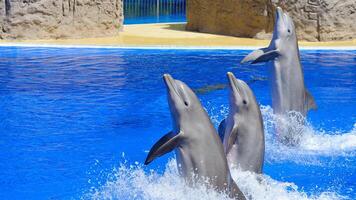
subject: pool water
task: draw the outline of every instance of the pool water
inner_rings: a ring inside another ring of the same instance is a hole
[[[0,47],[0,159],[0,199],[227,199],[224,195],[216,193],[203,187],[188,188],[178,176],[173,152],[155,160],[150,166],[142,166],[148,151],[159,138],[171,130],[171,121],[162,74],[169,73],[174,77],[185,82],[198,92],[199,97],[216,125],[225,117],[228,111],[227,89],[220,89],[208,91],[199,89],[227,83],[226,72],[231,71],[239,78],[248,82],[261,106],[266,130],[266,156],[264,168],[265,175],[261,176],[235,170],[232,173],[242,191],[253,199],[356,199],[356,50],[302,50],[301,55],[306,84],[318,103],[318,110],[309,112],[308,123],[303,128],[305,136],[299,147],[287,147],[274,140],[273,127],[274,119],[267,77],[268,69],[265,64],[240,66],[239,61],[251,51],[245,50],[205,50],[70,48]]]

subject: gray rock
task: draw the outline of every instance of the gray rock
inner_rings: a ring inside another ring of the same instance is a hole
[[[117,35],[122,28],[123,16],[122,0],[35,0],[0,0],[0,38],[5,39],[45,39],[74,38],[93,37],[112,36]]]
[[[273,31],[273,12],[271,4],[268,0],[187,0],[187,24],[186,28],[189,30],[210,33],[215,33],[227,35],[246,37],[255,37],[255,35]]]
[[[297,29],[297,33],[300,40],[317,41],[342,40],[347,40],[356,38],[356,23],[353,22],[356,18],[356,5],[355,0],[188,0],[187,7],[187,18],[188,20],[187,29],[190,30],[211,33],[215,33],[243,37],[266,38],[270,37],[270,34],[265,34],[272,31],[274,15],[275,6],[281,6],[293,19]]]

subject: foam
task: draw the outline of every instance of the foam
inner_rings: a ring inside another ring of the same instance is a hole
[[[292,162],[299,164],[318,165],[322,165],[321,161],[321,157],[333,157],[338,156],[351,157],[356,155],[356,123],[354,124],[354,128],[348,132],[342,131],[328,132],[322,129],[317,130],[304,118],[299,114],[295,114],[290,120],[286,121],[273,114],[273,109],[269,106],[263,106],[262,104],[261,109],[264,123],[266,146],[266,154],[265,161],[270,163],[287,162],[285,161]],[[277,120],[284,122],[287,126],[297,132],[302,132],[299,136],[299,145],[294,146],[286,146],[276,139],[275,126]],[[208,102],[206,106],[208,112],[211,117],[212,121],[217,127],[222,120],[226,117],[229,111],[227,106],[219,106],[213,105]],[[301,124],[300,121],[305,121],[305,124]]]
[[[202,185],[193,188],[186,185],[183,179],[179,176],[176,165],[175,159],[171,159],[167,164],[163,174],[153,170],[146,172],[140,163],[129,166],[125,163],[121,164],[119,168],[112,170],[109,177],[104,184],[92,188],[88,193],[83,196],[83,199],[132,199],[161,200],[165,199],[196,200],[204,199],[211,200],[228,200],[227,195],[219,193]],[[346,156],[346,157],[355,156],[356,144],[356,122],[351,132],[334,132],[328,133],[322,130],[316,130],[306,121],[305,125],[299,124],[300,116],[296,115],[296,117],[286,122],[291,127],[296,130],[302,130],[300,144],[294,147],[286,146],[276,140],[274,132],[274,126],[278,118],[273,112],[272,108],[268,106],[261,106],[262,115],[264,120],[266,140],[266,156],[265,161],[270,163],[287,162],[293,162],[303,165],[324,165],[323,161],[321,157]],[[309,191],[307,193],[291,182],[283,182],[275,180],[267,175],[259,175],[249,172],[243,172],[238,169],[232,169],[231,173],[238,186],[248,199],[257,200],[325,200],[348,199],[334,192]],[[216,125],[228,114],[228,108],[224,106],[217,107],[208,103],[207,109],[215,125]]]
[[[166,166],[165,172],[161,175],[155,171],[145,172],[141,165],[128,166],[122,165],[117,169],[113,169],[111,176],[106,183],[101,186],[96,188],[92,188],[90,192],[84,195],[82,199],[134,199],[157,200],[169,199],[190,200],[199,200],[203,199],[210,200],[229,200],[226,194],[219,193],[202,185],[192,188],[187,185],[177,172],[176,162],[173,158]],[[235,168],[231,173],[242,191],[248,199],[261,200],[330,200],[343,199],[343,197],[335,193],[329,192],[325,192],[308,196],[306,193],[298,189],[296,185],[292,183],[280,182],[273,179],[266,175],[258,175],[248,172],[242,172]]]
[[[319,130],[314,129],[311,124],[310,125],[306,119],[302,119],[307,123],[303,125],[299,123],[300,119],[300,116],[291,119],[290,121],[286,122],[292,129],[301,131],[299,145],[293,147],[284,145],[277,140],[275,136],[275,124],[279,116],[274,115],[271,107],[267,106],[261,106],[261,109],[264,121],[266,141],[266,162],[281,162],[286,160],[297,163],[316,164],[320,164],[319,160],[320,156],[326,157],[337,156],[351,157],[355,156],[356,144],[356,122],[352,131],[346,132],[339,131],[333,132],[327,132],[321,129]]]

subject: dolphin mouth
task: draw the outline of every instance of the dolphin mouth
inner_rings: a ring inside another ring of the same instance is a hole
[[[238,86],[239,82],[238,81],[232,72],[228,72],[227,75],[229,81],[230,87],[233,92],[238,94],[239,96],[240,98],[241,96],[240,92],[241,92]]]
[[[276,20],[275,24],[278,25],[278,22],[281,21],[282,21],[285,26],[287,23],[287,15],[283,10],[281,7],[277,7],[276,14]]]
[[[168,74],[164,74],[163,77],[165,83],[169,91],[175,91],[173,92],[179,96],[179,94],[176,88],[175,80],[174,80],[172,76]]]
[[[279,19],[279,18],[283,17],[284,13],[281,7],[277,7],[276,14],[276,18]]]
[[[180,100],[184,101],[178,90],[177,86],[173,77],[169,74],[164,74],[163,77],[165,83],[168,90],[170,94],[170,95],[174,94],[178,97],[179,97]]]

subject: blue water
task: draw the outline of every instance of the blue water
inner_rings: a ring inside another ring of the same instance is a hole
[[[173,152],[156,160],[149,167],[141,166],[153,143],[172,128],[162,76],[163,73],[169,73],[196,89],[210,85],[226,83],[225,73],[232,70],[238,78],[248,81],[262,107],[266,128],[266,158],[264,170],[269,186],[263,189],[266,195],[277,197],[284,194],[291,199],[296,196],[314,199],[355,199],[356,193],[356,51],[326,51],[306,50],[301,52],[306,84],[318,103],[318,110],[310,112],[308,119],[309,125],[305,126],[306,139],[301,147],[287,148],[274,140],[271,126],[273,115],[270,107],[271,101],[267,76],[268,72],[265,64],[240,66],[239,61],[250,51],[236,50],[167,50],[44,48],[22,47],[0,47],[0,159],[0,199],[103,199],[111,197],[133,199],[147,198],[156,199],[153,194],[175,175],[166,164],[168,160],[174,158]],[[227,90],[217,90],[199,94],[200,98],[216,126],[227,113]],[[254,191],[258,186],[250,181],[246,184],[243,179],[238,181],[240,187],[257,194],[262,190]],[[180,187],[170,184],[183,194],[190,193],[186,190],[180,191]],[[151,170],[157,173],[154,179],[147,173]],[[286,183],[293,183],[293,187],[282,188]],[[125,171],[117,171],[121,164]],[[139,196],[134,196],[129,191],[134,191]],[[152,183],[153,189],[147,187]],[[162,194],[168,194],[167,189]]]

